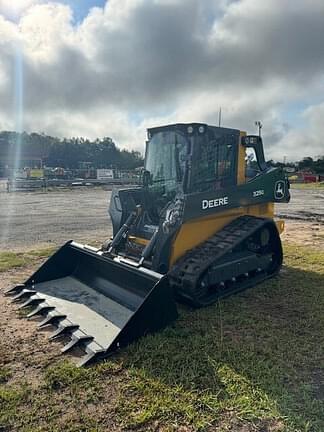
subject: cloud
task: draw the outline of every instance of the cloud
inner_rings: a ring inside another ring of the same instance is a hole
[[[324,142],[323,138],[324,134],[324,103],[310,106],[300,114],[301,121],[305,121],[307,125],[307,128],[295,129],[290,129],[272,149],[273,154],[278,154],[280,150],[282,155],[293,155],[295,160],[299,160],[306,156],[310,155],[313,157],[317,157],[324,156]]]
[[[43,0],[0,0],[0,14],[8,17],[12,19],[16,19],[22,14],[30,7],[35,4],[42,3]]]
[[[71,7],[55,2],[31,2],[27,1],[18,23],[13,23],[0,16],[0,97],[3,102],[0,107],[0,128],[14,128],[14,80],[17,55],[22,59],[24,82],[24,126],[26,130],[36,130],[61,136],[82,135],[93,137],[97,135],[110,135],[123,146],[142,149],[145,138],[145,127],[179,121],[201,121],[217,124],[219,107],[222,107],[224,125],[255,132],[254,121],[260,119],[264,124],[266,152],[269,156],[280,159],[283,153],[291,159],[307,151],[312,155],[324,152],[316,132],[321,130],[322,101],[318,99],[323,89],[324,57],[323,53],[324,31],[324,3],[319,0],[307,4],[302,0],[270,0],[263,2],[256,0],[227,1],[191,0],[109,0],[104,8],[93,8],[80,24],[74,25]],[[292,119],[289,111],[293,105],[302,103],[304,112]]]

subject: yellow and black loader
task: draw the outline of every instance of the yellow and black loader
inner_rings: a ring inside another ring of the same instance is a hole
[[[117,189],[112,192],[109,210],[113,226],[113,236],[99,249],[69,241],[43,264],[25,283],[11,288],[6,293],[22,303],[21,307],[34,306],[28,317],[41,316],[40,327],[51,325],[56,327],[51,339],[69,336],[69,342],[61,351],[67,351],[77,346],[85,350],[79,364],[84,365],[107,356],[145,334],[162,329],[177,318],[176,300],[184,301],[196,307],[207,306],[223,297],[250,287],[279,273],[283,258],[280,234],[284,228],[283,221],[274,221],[274,202],[289,202],[289,184],[281,168],[269,167],[265,161],[262,141],[259,136],[247,135],[239,130],[212,126],[200,123],[168,125],[149,129],[141,186],[125,189]]]

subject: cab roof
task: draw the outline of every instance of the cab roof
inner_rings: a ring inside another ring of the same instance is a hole
[[[205,123],[177,123],[149,128],[147,130],[148,136],[153,135],[159,132],[170,130],[178,130],[185,134],[189,135],[195,133],[193,132],[198,132],[202,133],[208,130],[213,130],[211,131],[216,132],[223,134],[240,134],[240,130],[237,129],[221,127],[209,125]],[[203,128],[203,132],[201,132],[201,128]],[[192,128],[192,130],[189,129]]]

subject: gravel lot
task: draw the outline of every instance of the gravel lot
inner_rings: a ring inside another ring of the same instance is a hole
[[[30,248],[37,243],[37,247],[58,244],[62,244],[71,239],[84,242],[102,241],[110,236],[112,232],[111,223],[107,213],[110,192],[97,187],[96,189],[76,189],[72,190],[66,189],[57,190],[46,193],[40,192],[18,192],[12,193],[0,192],[0,250]]]
[[[292,219],[306,221],[316,221],[324,224],[324,186],[320,189],[291,189],[291,201],[287,204],[281,204],[276,206],[276,212],[278,216],[283,217],[288,219]]]
[[[83,189],[58,189],[47,193],[41,192],[24,192],[6,193],[4,181],[0,186],[0,250],[21,250],[31,248],[37,244],[37,248],[50,245],[59,245],[71,239],[88,243],[101,242],[112,234],[112,227],[107,212],[110,196],[110,192],[101,188]],[[277,215],[287,219],[287,226],[295,230],[296,237],[306,222],[312,225],[312,231],[322,231],[324,223],[324,190],[306,190],[293,189],[291,203],[277,205]]]

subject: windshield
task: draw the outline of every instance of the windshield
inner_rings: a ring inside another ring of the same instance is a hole
[[[168,190],[174,189],[178,183],[182,181],[184,174],[186,161],[186,157],[188,149],[186,138],[178,132],[168,130],[170,131],[157,132],[148,143],[145,168],[150,172],[152,184],[157,186],[161,185],[165,186]]]

